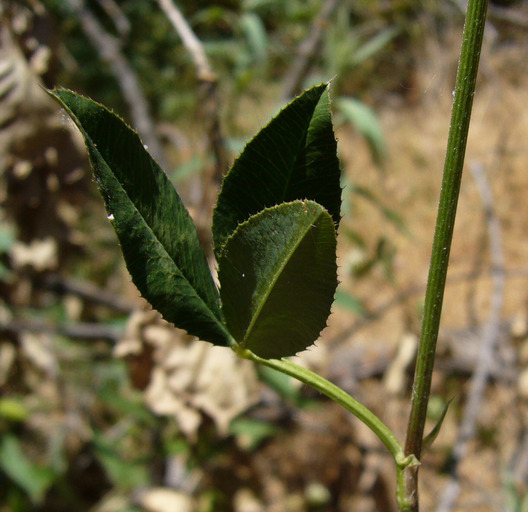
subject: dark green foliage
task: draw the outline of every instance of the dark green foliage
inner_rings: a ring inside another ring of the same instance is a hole
[[[282,203],[296,200],[311,199],[326,208],[337,227],[340,219],[341,196],[339,163],[336,154],[337,146],[332,127],[326,83],[307,91],[293,101],[251,140],[225,177],[213,217],[213,235],[217,258],[223,245],[239,224],[262,210]]]
[[[236,341],[239,349],[249,350],[263,358],[279,358],[292,355],[312,345],[326,324],[337,285],[336,247],[336,227],[339,223],[341,198],[340,173],[330,114],[327,85],[323,84],[307,91],[289,105],[249,143],[226,177],[215,212],[213,231],[217,249],[222,305],[193,222],[168,178],[146,151],[137,134],[118,117],[101,105],[63,89],[51,92],[72,117],[84,136],[95,175],[111,221],[119,239],[129,272],[142,295],[170,322],[191,334],[218,345],[230,346]]]
[[[114,114],[101,105],[66,90],[56,90],[51,94],[63,105],[82,132],[86,142],[94,172],[111,221],[120,241],[124,257],[134,282],[142,294],[168,321],[194,335],[219,345],[229,345],[230,338],[223,324],[218,295],[193,222],[171,183],[163,172],[146,151],[136,133]]]
[[[295,201],[264,210],[239,226],[227,242],[219,260],[219,275],[223,307],[230,332],[241,346],[264,358],[278,358],[291,355],[306,348],[312,344],[326,324],[337,283],[336,242],[335,230],[332,219],[323,207],[311,201]]]
[[[0,441],[0,470],[4,472],[8,477],[27,493],[33,503],[38,504],[42,501],[47,491],[57,476],[51,467],[40,467],[34,464],[23,452],[18,438],[12,434],[4,434]]]

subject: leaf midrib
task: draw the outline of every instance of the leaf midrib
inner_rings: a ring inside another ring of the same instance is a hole
[[[324,91],[323,91],[314,107],[310,116],[310,120],[306,128],[296,151],[295,156],[293,163],[290,167],[290,171],[288,174],[287,183],[285,188],[283,194],[282,202],[287,201],[287,196],[290,191],[290,186],[299,156],[304,152],[306,152],[306,143],[310,127],[313,121],[314,115],[320,100]]]
[[[280,266],[278,271],[272,281],[272,285],[268,287],[268,291],[264,294],[263,298],[255,312],[242,341],[240,344],[242,348],[246,348],[247,342],[252,333],[252,330],[259,317],[261,312],[268,300],[278,280],[291,259],[291,258],[312,227],[315,227],[316,224],[323,212],[319,212],[319,214],[314,218],[313,222],[309,223],[302,236],[298,240],[290,254],[283,262]],[[303,205],[307,203],[302,200]]]
[[[226,335],[228,340],[231,337],[224,325],[219,319],[200,295],[168,252],[164,245],[154,231],[134,202],[125,188],[112,170],[110,166],[97,147],[93,140],[82,126],[76,115],[66,106],[67,109],[70,114],[75,119],[75,123],[79,128],[90,143],[91,146],[104,163],[110,172],[113,178],[125,195],[128,200],[132,205],[135,211],[141,218],[156,242],[163,249],[163,253],[170,261],[182,277],[199,300],[210,314]]]

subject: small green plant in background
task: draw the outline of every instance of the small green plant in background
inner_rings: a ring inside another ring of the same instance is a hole
[[[326,324],[337,288],[336,235],[341,216],[341,184],[336,142],[332,126],[327,83],[314,87],[295,99],[249,142],[224,179],[214,212],[212,229],[220,290],[216,287],[194,223],[166,175],[147,152],[136,133],[105,107],[62,88],[49,93],[63,105],[83,134],[108,215],[116,231],[129,272],[141,293],[167,321],[212,344],[231,348],[238,356],[282,372],[310,385],[346,408],[372,429],[393,455],[397,473],[397,500],[400,511],[418,510],[417,473],[423,443],[423,433],[446,273],[487,3],[483,0],[470,0],[468,7],[438,219],[424,311],[423,331],[418,357],[409,430],[405,445],[401,444],[391,430],[369,410],[333,383],[285,358],[312,346]]]

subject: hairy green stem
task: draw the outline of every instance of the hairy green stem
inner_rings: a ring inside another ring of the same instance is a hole
[[[488,0],[469,0],[463,34],[463,39],[455,88],[451,121],[435,231],[425,301],[421,335],[413,386],[412,403],[405,446],[405,453],[420,458],[437,341],[450,251],[460,186],[474,93],[484,30]],[[411,511],[418,511],[418,466],[414,466],[406,472],[406,491]]]

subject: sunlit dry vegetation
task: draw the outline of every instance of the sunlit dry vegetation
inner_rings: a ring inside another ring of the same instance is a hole
[[[359,422],[312,390],[172,328],[140,298],[125,269],[116,238],[97,193],[80,135],[41,87],[66,86],[107,105],[137,129],[143,141],[168,174],[193,217],[213,269],[211,214],[221,178],[250,137],[283,105],[308,87],[329,80],[344,192],[338,243],[339,285],[329,325],[316,345],[295,358],[359,398],[403,439],[408,415],[410,389],[448,128],[465,2],[340,0],[135,1],[131,0],[8,0],[2,3],[0,74],[0,511],[186,512],[227,511],[395,511],[393,465],[377,439]],[[528,506],[528,322],[526,209],[528,111],[527,4],[521,1],[490,4],[452,252],[428,423],[432,428],[449,400],[453,399],[438,438],[422,459],[421,493],[423,510],[525,511]],[[461,426],[479,355],[486,342],[492,356],[476,424],[460,457],[452,448],[461,444]],[[197,47],[179,30],[170,13],[175,4],[196,36]],[[446,506],[454,485],[459,493],[454,505]]]

